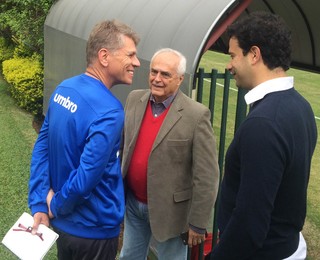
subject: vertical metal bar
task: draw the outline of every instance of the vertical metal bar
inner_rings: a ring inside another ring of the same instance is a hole
[[[218,159],[220,170],[220,174],[222,174],[223,170],[224,155],[225,147],[226,132],[227,120],[228,109],[229,93],[231,75],[229,71],[225,69],[224,86],[223,94],[222,109],[221,126],[220,130],[220,134],[219,153],[219,159]]]
[[[236,112],[236,113],[235,123],[234,134],[238,128],[243,121],[246,117],[247,111],[247,106],[245,102],[244,97],[247,92],[247,91],[242,89],[238,89],[237,103]]]
[[[214,115],[215,101],[216,91],[217,77],[218,71],[216,69],[212,69],[211,74],[210,94],[209,99],[209,108],[211,112],[211,123],[213,123]]]
[[[187,259],[188,260],[192,259],[191,258],[191,254],[192,248],[191,249],[188,245]]]
[[[203,242],[199,245],[198,256],[198,260],[202,260],[203,256],[204,246],[204,242]]]
[[[218,160],[220,172],[219,185],[219,189],[216,202],[215,205],[214,214],[213,227],[212,244],[212,248],[215,246],[218,240],[218,233],[217,216],[220,198],[220,186],[223,174],[223,169],[224,153],[225,147],[226,131],[227,119],[228,107],[229,91],[231,75],[228,70],[225,70],[224,83],[223,99],[222,104],[222,116],[221,120],[220,137],[219,149]]]
[[[216,86],[217,74],[218,74],[217,70],[213,69],[211,75],[210,95],[209,100],[209,108],[211,112],[211,123],[213,122],[214,108],[214,102]],[[204,81],[205,75],[204,70],[203,68],[199,68],[198,72],[196,75],[198,79],[197,94],[196,100],[202,104],[203,96]],[[198,260],[202,259],[203,254],[204,250],[204,242],[202,242],[198,247]],[[187,260],[191,260],[192,248],[188,248],[187,256]]]
[[[197,95],[197,99],[196,99],[198,102],[202,103],[203,92],[204,78],[204,70],[203,68],[199,68],[198,75],[198,84]]]
[[[216,91],[217,78],[221,76],[224,80],[224,84],[221,116],[220,135],[219,145],[218,160],[220,173],[219,184],[219,188],[220,186],[223,174],[223,167],[225,148],[227,121],[228,109],[229,95],[230,81],[232,77],[227,69],[224,74],[218,74],[217,70],[212,69],[211,74],[210,94],[209,99],[209,108],[211,112],[211,122],[213,122],[214,114],[215,101]],[[243,98],[245,94],[243,91],[239,90],[238,95],[236,114],[236,125],[235,127],[236,129],[246,116],[246,107]],[[219,189],[214,210],[213,226],[212,243],[212,248],[215,246],[218,240],[218,235],[217,216],[219,204],[220,196],[220,187]],[[199,68],[198,75],[197,101],[202,103],[205,73],[203,68]],[[199,247],[199,258],[197,259],[202,259],[204,251],[204,242]],[[191,259],[191,250],[192,249],[188,248],[188,259]]]

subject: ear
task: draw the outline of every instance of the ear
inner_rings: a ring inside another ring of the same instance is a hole
[[[184,75],[180,75],[182,76],[179,76],[179,81],[178,85],[180,86],[184,79]]]
[[[254,63],[258,62],[261,58],[261,55],[260,48],[256,46],[252,46],[250,50],[251,59],[253,63]]]
[[[103,49],[100,49],[98,53],[98,57],[99,61],[102,66],[106,67],[108,66],[108,62],[110,54],[110,52],[105,48],[101,48]]]

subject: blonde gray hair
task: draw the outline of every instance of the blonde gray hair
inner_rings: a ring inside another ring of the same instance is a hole
[[[90,34],[89,38],[87,42],[86,50],[86,54],[87,66],[91,64],[96,57],[100,49],[105,48],[109,50],[110,52],[114,52],[123,47],[124,42],[123,37],[126,36],[132,39],[136,45],[139,43],[140,39],[138,35],[132,28],[118,20],[107,20],[99,23],[95,25]]]

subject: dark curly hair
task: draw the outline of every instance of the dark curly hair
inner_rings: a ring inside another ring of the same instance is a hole
[[[291,39],[291,32],[284,21],[280,16],[266,12],[255,12],[227,27],[227,33],[230,38],[234,37],[238,40],[239,46],[243,51],[245,56],[250,50],[253,45],[259,47],[264,63],[270,70],[281,66],[285,71],[289,69],[291,61],[292,44]]]

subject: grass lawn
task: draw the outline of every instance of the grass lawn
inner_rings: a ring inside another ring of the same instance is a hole
[[[0,194],[0,237],[1,241],[7,231],[24,211],[29,212],[27,205],[28,182],[29,176],[29,167],[32,149],[35,140],[37,136],[35,131],[32,126],[32,116],[17,107],[8,92],[6,84],[0,79],[0,181],[1,185]],[[319,174],[320,164],[320,151],[319,138],[315,154],[313,160],[308,195],[308,210],[306,222],[303,232],[308,244],[308,259],[315,260],[320,258],[320,178]],[[291,69],[288,73],[295,76],[296,88],[311,104],[314,110],[316,116],[320,118],[320,87],[318,86],[320,81],[320,74],[313,74]],[[208,73],[213,67],[223,72],[226,65],[229,60],[228,56],[211,52],[207,52],[201,61],[200,66]],[[226,147],[228,146],[233,135],[234,115],[236,95],[236,87],[232,85],[233,90],[230,91],[230,99],[229,103]],[[0,259],[17,259],[2,244],[0,247]],[[220,124],[219,121],[219,106],[216,106],[214,125],[215,132],[219,133]],[[45,258],[50,260],[56,259],[56,249],[54,247]],[[221,93],[222,88],[217,88],[217,98]],[[320,134],[320,120],[317,120],[318,131]]]
[[[24,211],[29,212],[27,204],[28,185],[29,173],[29,168],[32,149],[37,135],[32,126],[32,116],[17,107],[8,92],[5,84],[0,78],[0,181],[1,185],[0,194],[0,239],[2,239],[7,231]],[[0,259],[6,260],[17,259],[6,247],[1,244],[0,249]],[[55,252],[49,252],[47,259],[56,259]]]

